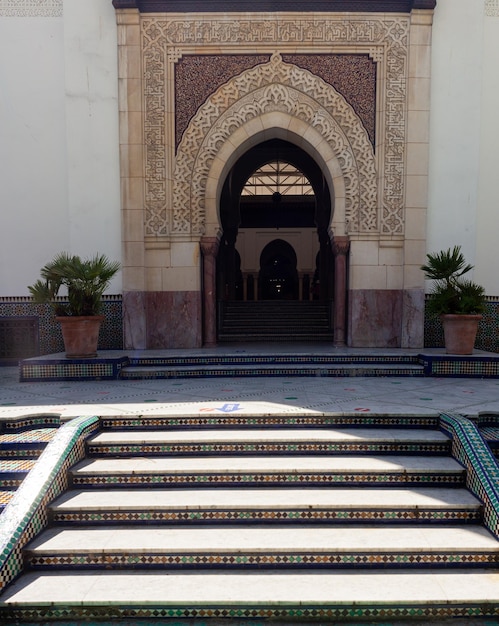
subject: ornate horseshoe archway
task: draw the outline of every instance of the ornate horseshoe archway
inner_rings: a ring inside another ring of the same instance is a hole
[[[335,323],[346,317],[338,333],[347,333],[349,346],[421,347],[423,336],[424,282],[419,267],[424,261],[426,196],[431,24],[435,0],[341,1],[342,11],[323,11],[317,3],[305,4],[302,12],[289,13],[284,0],[265,1],[240,13],[240,3],[216,0],[205,13],[199,11],[199,3],[158,0],[114,0],[118,25],[120,96],[120,147],[121,153],[125,346],[135,348],[197,347],[210,340],[212,321],[210,259],[220,234],[219,204],[223,182],[231,168],[247,150],[269,139],[280,139],[299,146],[317,163],[330,189],[332,213],[329,235],[337,255],[335,289],[349,290],[341,311],[336,309]]]
[[[174,173],[173,233],[193,232],[208,237],[216,236],[219,229],[218,204],[224,177],[232,165],[245,150],[266,138],[283,138],[300,146],[314,158],[322,169],[334,195],[332,202],[334,209],[331,228],[340,237],[352,232],[376,232],[378,228],[378,212],[376,170],[374,152],[366,131],[353,109],[334,88],[309,72],[287,63],[276,52],[270,62],[243,73],[219,89],[200,109],[187,128],[177,154]]]
[[[172,233],[188,232],[192,228],[212,245],[203,247],[204,269],[204,343],[208,346],[216,345],[216,338],[214,261],[205,250],[214,252],[221,229],[219,210],[221,189],[227,173],[242,152],[265,139],[278,137],[300,146],[319,164],[332,192],[331,204],[333,208],[329,230],[331,238],[344,243],[340,250],[345,251],[345,240],[350,232],[376,232],[378,228],[378,214],[375,157],[369,138],[359,118],[341,95],[319,78],[295,66],[283,62],[280,54],[274,54],[270,62],[247,71],[219,89],[196,114],[186,131],[178,151],[174,176],[174,208]],[[335,271],[337,282],[343,291],[335,294],[335,345],[344,345],[346,334],[346,264],[339,262]]]

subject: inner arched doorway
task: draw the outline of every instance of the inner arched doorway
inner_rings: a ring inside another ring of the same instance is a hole
[[[220,222],[223,230],[217,261],[217,295],[219,315],[223,324],[224,312],[231,303],[239,302],[238,310],[242,311],[245,303],[262,303],[269,300],[295,301],[311,308],[314,303],[321,303],[327,311],[331,311],[334,291],[334,262],[328,228],[331,221],[331,194],[323,173],[315,161],[300,147],[281,139],[272,139],[259,144],[242,155],[229,172],[224,182],[220,202]]]
[[[296,252],[290,244],[281,239],[276,239],[266,245],[260,256],[260,268],[258,280],[259,289],[258,300],[297,300],[299,296],[298,282],[297,261]]]

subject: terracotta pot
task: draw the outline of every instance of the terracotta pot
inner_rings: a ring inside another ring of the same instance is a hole
[[[446,314],[441,316],[444,330],[446,352],[450,354],[467,355],[472,354],[478,329],[479,322],[482,318],[482,315],[454,314]]]
[[[67,358],[92,358],[97,356],[97,347],[100,327],[102,322],[105,318],[100,314],[95,316],[59,316],[55,319],[61,323],[62,332]]]

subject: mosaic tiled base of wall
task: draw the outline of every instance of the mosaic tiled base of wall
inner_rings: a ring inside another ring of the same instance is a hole
[[[38,355],[50,354],[62,352],[64,348],[60,326],[55,322],[53,312],[49,305],[35,305],[29,297],[22,298],[2,297],[0,301],[0,317],[18,318],[23,319],[35,316],[38,320]],[[98,348],[102,350],[120,350],[123,346],[122,299],[120,295],[106,296],[103,301],[103,307],[102,311],[106,318],[100,331]],[[37,355],[32,353],[21,355],[17,354],[13,356],[20,358],[27,358]]]
[[[476,349],[492,352],[499,352],[499,298],[489,298],[486,304],[486,310],[479,325],[478,333],[475,345]],[[444,344],[443,327],[439,319],[431,316],[427,312],[425,316],[424,339],[424,344],[426,348],[431,348],[442,347]]]
[[[25,318],[36,316],[39,320],[39,355],[63,352],[63,343],[60,329],[53,318],[53,313],[48,305],[36,305],[28,298],[0,297],[0,317],[14,317]],[[119,350],[123,348],[122,302],[121,295],[107,296],[104,300],[103,309],[106,319],[101,329],[98,348],[102,350]],[[499,298],[491,298],[487,303],[487,308],[482,321],[480,322],[476,345],[478,349],[499,353]],[[425,317],[424,336],[424,343],[426,348],[442,347],[444,343],[442,326],[440,320],[430,317],[427,313]],[[35,355],[27,353],[19,358],[28,358]]]

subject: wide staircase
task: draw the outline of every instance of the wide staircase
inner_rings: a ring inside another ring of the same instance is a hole
[[[384,625],[411,619],[441,622],[445,619],[499,617],[499,543],[482,525],[482,504],[465,488],[465,470],[450,454],[450,440],[438,428],[437,416],[239,415],[235,413],[179,417],[102,418],[103,429],[86,442],[87,457],[71,469],[71,488],[50,505],[50,525],[23,551],[27,571],[1,595],[0,619],[90,620],[94,622],[110,620],[175,619],[176,624],[193,618],[239,620],[334,623],[382,620]]]
[[[219,303],[219,327],[218,338],[220,342],[251,342],[274,341],[333,341],[333,333],[331,329],[328,303],[317,301],[277,300],[267,300],[263,301],[230,301]]]

